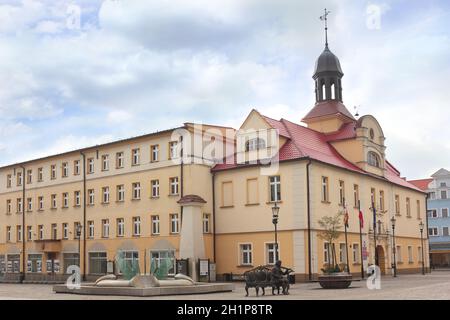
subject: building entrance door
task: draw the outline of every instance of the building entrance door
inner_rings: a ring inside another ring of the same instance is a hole
[[[381,274],[383,275],[386,273],[385,266],[385,256],[383,247],[379,245],[377,247],[378,265],[380,269]]]

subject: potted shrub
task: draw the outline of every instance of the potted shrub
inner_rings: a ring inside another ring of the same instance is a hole
[[[338,239],[341,232],[339,230],[342,228],[341,221],[342,212],[338,212],[335,216],[323,216],[318,222],[320,226],[323,230],[319,233],[319,237],[328,243],[328,251],[329,263],[325,264],[321,270],[323,274],[319,276],[319,282],[322,288],[329,289],[339,289],[348,288],[352,281],[352,275],[344,270],[347,269],[345,264],[338,265],[336,262],[336,252],[334,242]]]

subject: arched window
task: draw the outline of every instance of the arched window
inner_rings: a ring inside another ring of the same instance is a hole
[[[369,151],[368,154],[368,164],[372,166],[378,167],[379,168],[381,167],[381,163],[380,158],[378,154],[372,151]]]
[[[254,138],[249,140],[246,142],[246,151],[250,151],[262,149],[266,148],[266,143],[264,139],[258,138]]]
[[[336,99],[335,96],[336,98],[335,85],[336,84],[332,83],[331,88],[331,99],[334,99],[332,100]]]
[[[322,85],[322,93],[321,91],[322,96],[322,100],[326,100],[326,87],[324,83]]]

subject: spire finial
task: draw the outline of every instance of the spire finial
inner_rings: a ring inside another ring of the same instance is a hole
[[[328,48],[328,44],[327,29],[328,31],[327,22],[327,18],[328,14],[332,11],[327,11],[326,7],[324,10],[324,15],[320,16],[320,20],[324,21],[325,27],[325,47]]]

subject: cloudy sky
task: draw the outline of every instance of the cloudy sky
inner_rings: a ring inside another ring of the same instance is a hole
[[[450,37],[450,1],[395,0],[391,1],[321,0],[312,1],[288,0],[60,0],[0,0],[0,165],[174,127],[193,121],[238,127],[253,107],[270,116],[298,122],[314,104],[312,72],[315,60],[323,49],[323,25],[319,18],[326,6],[330,10],[329,35],[330,48],[340,59],[343,70],[344,103],[352,113],[357,105],[361,114],[372,114],[380,121],[387,139],[387,156],[407,178],[424,178],[443,166],[450,170]]]

